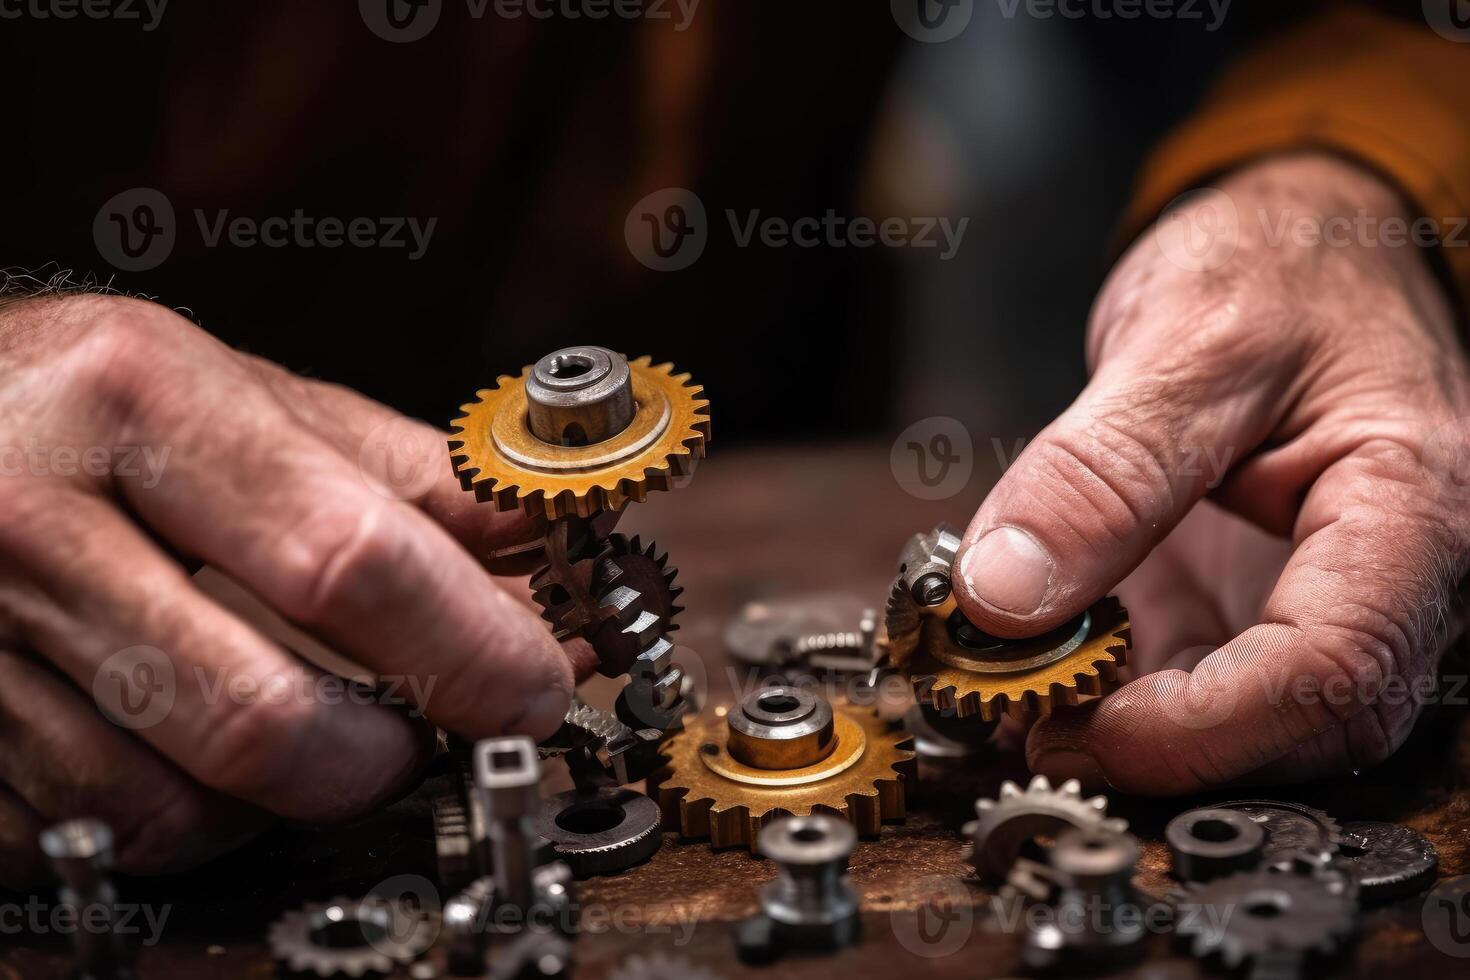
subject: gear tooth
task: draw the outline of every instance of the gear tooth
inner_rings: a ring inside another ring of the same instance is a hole
[[[1026,792],[1031,794],[1044,793],[1048,793],[1052,791],[1052,787],[1048,778],[1042,774],[1035,774],[1031,780],[1027,788]]]
[[[1062,783],[1058,790],[1061,794],[1080,798],[1082,788],[1081,783],[1077,778],[1069,779]]]
[[[1099,812],[1105,812],[1109,803],[1104,795],[1097,795],[1086,800],[1085,805]]]
[[[1000,799],[1014,798],[1023,795],[1021,788],[1017,783],[1008,780],[1003,782],[1000,788],[999,795]]]
[[[994,808],[996,804],[995,800],[987,798],[982,798],[976,801],[976,808],[978,813],[983,813]]]

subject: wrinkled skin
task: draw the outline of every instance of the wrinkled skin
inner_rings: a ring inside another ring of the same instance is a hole
[[[155,871],[188,866],[236,844],[278,817],[332,822],[363,812],[406,787],[433,749],[431,721],[471,738],[516,731],[543,737],[558,727],[573,687],[572,664],[535,614],[474,557],[539,533],[527,520],[496,515],[460,489],[447,464],[445,435],[344,389],[294,376],[273,364],[230,350],[185,319],[156,304],[111,296],[33,297],[0,310],[0,703],[0,878],[15,886],[36,875],[38,829],[57,818],[93,814],[114,826],[123,871]],[[321,673],[197,589],[187,570],[203,562],[215,567],[370,672],[407,678],[386,702],[313,696]],[[166,716],[141,728],[112,724],[98,710],[115,694],[137,703],[159,675],[108,670],[109,657],[142,645],[161,652],[173,669],[175,696]],[[147,446],[152,463],[111,450]]]
[[[1329,243],[1280,232],[1282,219],[1411,215],[1388,186],[1347,162],[1313,155],[1260,162],[1217,183],[1239,213],[1238,231],[1181,262],[1179,224],[1219,229],[1220,208],[1189,201],[1141,238],[1113,271],[1095,305],[1089,332],[1090,383],[1072,406],[1030,445],[982,504],[960,555],[956,597],[975,622],[1000,635],[1028,635],[1056,626],[1114,588],[1132,612],[1136,642],[1132,681],[1099,702],[1057,713],[1031,728],[1027,760],[1040,773],[1143,794],[1177,794],[1230,783],[1271,783],[1360,769],[1383,761],[1403,742],[1421,706],[1413,685],[1430,680],[1443,651],[1461,629],[1460,583],[1466,572],[1470,474],[1460,462],[1470,444],[1470,386],[1464,347],[1445,295],[1421,248],[1336,229]]]

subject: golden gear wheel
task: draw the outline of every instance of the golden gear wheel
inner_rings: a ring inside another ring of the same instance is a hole
[[[788,770],[757,769],[740,763],[727,750],[728,729],[723,712],[693,718],[663,745],[666,767],[649,780],[651,790],[655,789],[667,829],[677,830],[685,839],[708,839],[714,848],[752,847],[762,827],[781,817],[825,813],[851,821],[861,836],[876,836],[884,822],[903,819],[906,812],[906,786],[917,776],[912,738],[879,715],[877,709],[838,702],[831,705],[837,744],[829,756],[813,766]]]
[[[982,652],[966,649],[951,638],[952,623],[945,615],[923,616],[917,641],[908,654],[894,661],[910,679],[916,696],[942,712],[994,721],[1008,713],[1021,717],[1047,713],[1060,704],[1075,705],[1082,696],[1100,696],[1119,684],[1119,669],[1126,664],[1132,636],[1128,614],[1116,598],[1108,597],[1093,605],[1082,618],[1032,641],[1004,641],[1005,661],[994,660]]]
[[[602,510],[620,511],[629,501],[642,502],[650,491],[672,489],[691,475],[711,436],[708,401],[699,397],[703,390],[686,374],[674,374],[672,364],[653,365],[647,356],[628,361],[636,410],[631,425],[610,439],[582,446],[559,446],[538,439],[529,429],[526,382],[534,366],[527,366],[519,377],[501,376],[495,388],[478,391],[478,401],[462,406],[463,416],[452,422],[451,461],[462,486],[501,511],[519,509],[554,520],[571,514],[586,518]]]

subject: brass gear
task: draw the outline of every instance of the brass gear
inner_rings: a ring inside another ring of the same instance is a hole
[[[740,762],[728,750],[730,729],[724,712],[688,719],[683,730],[664,743],[665,768],[650,779],[668,827],[689,839],[708,839],[714,848],[751,847],[762,827],[780,817],[826,813],[849,820],[863,836],[876,836],[884,822],[902,819],[906,811],[906,787],[917,774],[912,738],[881,717],[876,708],[838,702],[831,703],[833,746],[826,757],[815,764],[793,769],[760,769]]]
[[[530,431],[526,385],[534,366],[527,366],[520,376],[501,376],[495,388],[480,390],[477,401],[462,406],[463,416],[452,422],[452,465],[463,487],[503,511],[518,509],[553,520],[573,514],[584,518],[603,510],[619,511],[630,501],[644,501],[649,491],[671,489],[691,475],[710,438],[709,404],[687,374],[674,374],[672,364],[653,365],[647,356],[628,361],[635,411],[631,424],[610,438],[586,445],[565,446],[543,441]]]

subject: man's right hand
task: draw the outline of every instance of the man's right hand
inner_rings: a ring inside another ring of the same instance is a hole
[[[364,811],[404,787],[431,749],[431,729],[413,714],[362,698],[320,697],[323,673],[274,643],[196,588],[185,566],[209,563],[254,592],[273,609],[378,675],[403,679],[396,690],[435,723],[471,738],[512,731],[543,737],[558,727],[574,683],[569,662],[535,614],[497,585],[477,557],[539,533],[532,521],[496,515],[462,491],[450,471],[443,435],[342,387],[311,381],[225,346],[180,316],[149,302],[92,295],[33,297],[0,310],[0,730],[0,883],[17,885],[36,871],[37,832],[50,821],[78,815],[100,816],[114,827],[123,871],[161,870],[194,863],[240,842],[275,816],[314,821],[335,821]],[[388,470],[404,460],[372,449],[385,438],[434,475]]]

